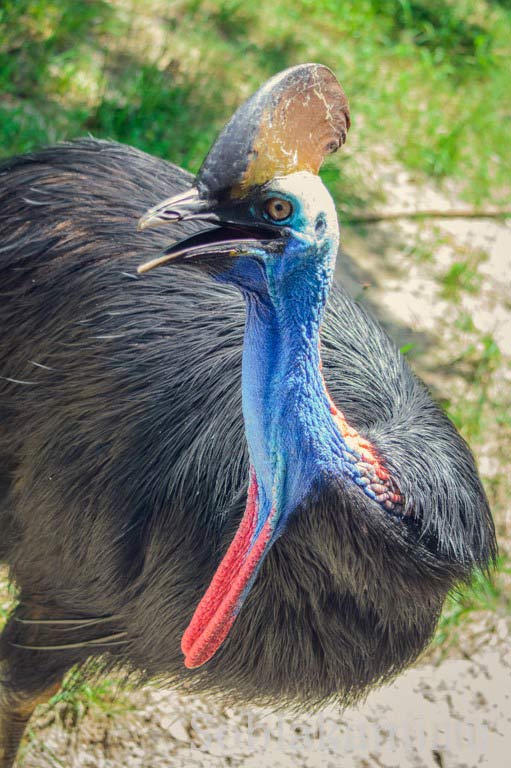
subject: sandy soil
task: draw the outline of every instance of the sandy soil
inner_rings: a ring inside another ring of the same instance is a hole
[[[312,716],[273,714],[260,709],[224,709],[204,701],[150,688],[137,692],[128,699],[121,696],[118,707],[133,706],[133,710],[111,715],[93,710],[71,728],[63,708],[41,715],[35,726],[35,732],[22,764],[27,768],[64,765],[74,768],[161,768],[165,766],[271,768],[298,766],[317,768],[457,768],[477,766],[504,768],[508,765],[511,740],[511,655],[507,647],[508,627],[502,620],[488,637],[486,627],[480,648],[468,659],[449,659],[440,666],[426,664],[410,670],[389,686],[373,693],[364,705],[343,714],[333,707]]]
[[[437,650],[389,686],[374,692],[360,708],[343,713],[332,707],[314,716],[298,717],[291,714],[275,714],[259,709],[224,709],[211,702],[149,687],[127,694],[121,691],[113,703],[109,695],[86,711],[60,704],[50,710],[42,709],[34,721],[19,764],[29,768],[55,766],[117,768],[158,768],[162,766],[241,766],[248,768],[300,766],[328,768],[476,768],[506,768],[511,762],[511,655],[509,645],[509,617],[483,613],[466,628],[446,659]],[[486,392],[500,409],[508,406],[511,348],[511,226],[494,222],[461,220],[389,223],[368,227],[363,236],[347,229],[337,277],[371,305],[400,345],[413,344],[411,362],[440,397],[472,398],[473,380],[466,349],[471,343],[477,351],[484,335],[492,335],[503,353]],[[415,183],[400,167],[387,165],[382,180],[387,196],[389,210],[409,207],[454,207],[459,201]],[[483,475],[490,483],[506,475],[507,438],[495,421],[482,442],[475,446]],[[476,290],[464,290],[446,297],[442,276],[460,258],[473,262],[477,273]],[[510,515],[503,503],[498,516],[499,531],[505,543],[511,529]],[[474,327],[467,330],[459,320],[465,315],[472,316]],[[509,486],[500,486],[504,499]]]

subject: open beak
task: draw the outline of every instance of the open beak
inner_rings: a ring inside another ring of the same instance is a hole
[[[246,220],[240,212],[201,198],[198,188],[192,187],[192,189],[165,200],[148,211],[139,220],[138,229],[142,230],[164,224],[192,220],[210,222],[213,226],[174,243],[156,258],[139,266],[137,271],[141,274],[168,262],[181,263],[191,260],[211,260],[220,257],[234,258],[243,255],[255,255],[259,251],[267,249],[272,241],[280,239],[282,232],[279,228]]]

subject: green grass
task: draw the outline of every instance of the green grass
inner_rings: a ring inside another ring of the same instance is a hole
[[[453,301],[458,301],[462,292],[477,293],[481,284],[481,277],[477,271],[477,267],[467,261],[457,261],[450,267],[442,278],[443,287],[442,296],[447,299]]]
[[[67,677],[62,688],[49,702],[47,706],[52,707],[59,707],[61,718],[72,725],[74,725],[91,711],[95,714],[103,714],[109,717],[113,717],[133,709],[129,702],[128,695],[130,688],[116,680],[110,678],[97,679],[91,683],[79,669],[70,673]]]
[[[165,4],[156,0],[105,2],[101,0],[4,0],[0,6],[0,153],[8,155],[89,132],[127,142],[196,170],[214,136],[238,102],[275,71],[299,62],[318,59],[332,67],[346,87],[352,105],[353,125],[347,151],[333,162],[329,178],[339,203],[371,200],[371,182],[357,175],[357,154],[370,152],[375,147],[420,173],[439,179],[454,178],[463,185],[466,195],[479,202],[504,200],[509,187],[510,112],[505,58],[511,37],[511,4],[487,0],[294,0],[177,0]],[[349,195],[350,182],[358,194]]]
[[[464,366],[466,378],[470,380],[470,390],[466,397],[459,397],[454,400],[445,402],[444,405],[451,419],[470,444],[477,443],[484,439],[487,430],[506,417],[507,405],[505,401],[507,397],[507,392],[503,393],[502,399],[496,397],[492,391],[493,378],[496,371],[502,364],[502,354],[496,342],[491,334],[479,334],[475,332],[474,338],[455,362]],[[466,315],[463,322],[467,323]],[[472,323],[469,317],[467,322]]]
[[[495,573],[490,575],[481,571],[476,572],[471,585],[450,595],[447,599],[433,641],[433,647],[441,647],[443,654],[447,653],[451,647],[458,645],[466,625],[479,616],[484,612],[492,613],[495,617],[503,617],[511,621],[511,593],[509,588],[511,577],[511,561],[508,556],[504,555],[498,558]]]

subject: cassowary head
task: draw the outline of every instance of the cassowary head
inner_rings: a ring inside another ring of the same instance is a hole
[[[246,301],[246,319],[242,375],[243,414],[251,464],[251,477],[245,514],[233,540],[184,635],[182,645],[187,667],[201,666],[221,648],[245,603],[254,626],[235,626],[231,635],[249,657],[246,676],[256,678],[259,664],[263,689],[310,691],[317,699],[341,691],[360,691],[369,683],[392,674],[421,650],[431,633],[446,593],[457,579],[466,577],[475,563],[485,564],[493,548],[493,534],[486,502],[468,449],[374,322],[343,293],[334,295],[340,318],[332,345],[337,351],[330,377],[342,381],[335,404],[324,381],[319,338],[340,238],[334,204],[317,174],[324,157],[344,144],[350,123],[346,97],[331,71],[318,64],[297,66],[276,76],[240,107],[212,147],[191,189],[152,208],[140,221],[140,227],[193,219],[211,225],[185,240],[172,244],[162,256],[140,268],[141,273],[162,263],[187,264],[208,272],[215,280],[236,285]],[[235,652],[227,640],[220,656],[228,658]]]
[[[238,110],[214,144],[200,170],[192,189],[182,195],[172,197],[149,211],[140,221],[141,229],[168,221],[195,219],[212,223],[216,226],[171,247],[159,261],[190,262],[245,291],[276,295],[294,286],[300,290],[304,287],[302,277],[315,268],[324,287],[329,283],[338,247],[338,222],[333,201],[317,174],[324,157],[344,143],[350,123],[346,96],[331,71],[320,65],[303,65],[288,70],[273,78]],[[323,304],[327,294],[323,290]],[[154,266],[154,262],[141,269]]]

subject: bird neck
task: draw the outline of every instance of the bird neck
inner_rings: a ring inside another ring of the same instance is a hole
[[[242,396],[246,435],[259,493],[259,503],[264,510],[276,509],[281,530],[289,516],[311,492],[341,476],[360,486],[367,496],[379,502],[390,512],[399,508],[401,499],[387,471],[381,466],[374,447],[351,427],[329,396],[322,373],[320,345],[320,329],[330,281],[329,270],[318,265],[316,271],[309,269],[263,294],[250,294],[246,298],[247,309],[242,372]]]
[[[246,509],[234,538],[216,571],[183,636],[182,643],[186,666],[195,668],[211,658],[227,636],[272,545],[284,529],[289,517],[311,493],[343,476],[357,483],[366,495],[384,505],[399,506],[401,498],[386,470],[381,466],[372,446],[351,428],[328,395],[321,372],[320,345],[320,327],[331,275],[329,267],[312,258],[290,266],[288,259],[284,271],[278,259],[266,266],[266,290],[245,291],[247,310],[242,369],[242,398],[246,432],[252,466]]]
[[[329,271],[317,264],[316,270],[307,270],[281,281],[275,280],[265,295],[251,293],[246,297],[247,310],[242,373],[242,395],[246,434],[259,491],[259,502],[263,507],[280,506],[279,513],[282,522],[307,494],[317,477],[337,470],[336,446],[339,441],[339,432],[334,423],[321,371],[320,346],[320,327],[330,279]]]

